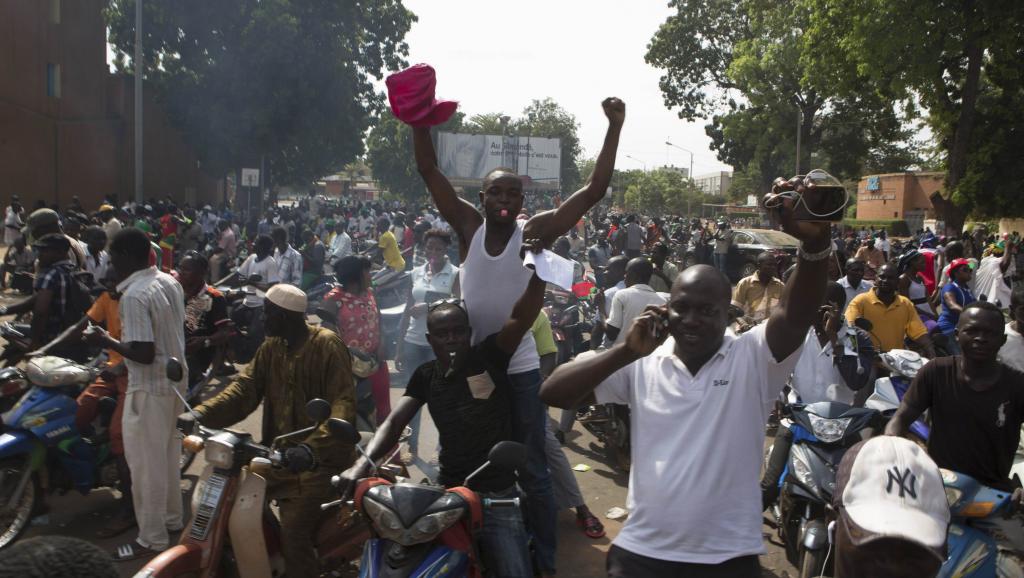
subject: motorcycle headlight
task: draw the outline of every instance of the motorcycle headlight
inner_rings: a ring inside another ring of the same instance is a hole
[[[808,414],[811,423],[813,435],[821,441],[827,443],[832,443],[842,439],[848,426],[852,422],[852,417],[830,419],[821,417],[813,414]]]
[[[378,533],[383,538],[395,542],[399,542],[405,532],[404,526],[396,513],[382,504],[371,499],[364,497],[362,506],[364,511],[369,517]]]
[[[216,468],[227,469],[231,468],[233,464],[233,446],[222,441],[217,440],[215,436],[205,440],[205,446],[204,457],[207,462]]]
[[[403,546],[409,546],[430,541],[443,531],[457,522],[463,516],[464,510],[463,506],[454,509],[438,512],[426,515],[419,519],[405,535],[404,540],[400,542]]]

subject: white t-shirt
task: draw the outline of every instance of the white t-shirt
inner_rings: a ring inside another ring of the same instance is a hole
[[[763,553],[761,492],[759,481],[764,448],[764,425],[772,407],[800,355],[800,348],[780,363],[774,360],[765,338],[765,323],[737,337],[726,335],[718,352],[693,376],[673,352],[674,342],[671,338],[650,355],[617,371],[594,390],[598,402],[628,404],[631,408],[631,447],[632,457],[627,504],[630,515],[614,543],[627,551],[661,560],[706,564],[717,564],[736,557]]]
[[[239,274],[246,277],[259,274],[262,278],[262,283],[277,283],[280,281],[278,273],[278,264],[274,256],[269,255],[259,262],[256,261],[256,255],[255,253],[248,256],[241,266],[237,270]],[[248,307],[262,307],[265,296],[264,292],[252,286],[247,287],[256,293],[253,295],[248,294],[244,297],[243,304]]]
[[[664,305],[667,301],[663,294],[656,292],[649,286],[645,284],[637,284],[615,292],[607,324],[621,329],[613,344],[623,342],[636,317],[643,313],[644,309],[650,305]]]
[[[854,400],[854,392],[848,387],[833,360],[833,348],[831,342],[827,342],[822,346],[815,330],[811,327],[805,340],[803,348],[793,372],[792,386],[804,404],[808,404],[823,401],[833,401],[852,405]],[[840,329],[838,343],[843,344],[850,343],[847,336],[848,326],[844,325]],[[844,354],[855,354],[855,352],[844,351]]]
[[[998,360],[1004,364],[1019,371],[1024,372],[1024,337],[1017,331],[1013,329],[1012,322],[1006,324],[1005,329],[1007,340],[1001,348],[998,354]]]
[[[974,281],[974,292],[976,296],[986,295],[987,301],[996,304],[1003,309],[1009,309],[1011,289],[1003,279],[1004,273],[1000,268],[1002,257],[989,256],[982,259],[975,272]],[[1015,261],[1011,259],[1006,275],[1012,275],[1015,271]]]

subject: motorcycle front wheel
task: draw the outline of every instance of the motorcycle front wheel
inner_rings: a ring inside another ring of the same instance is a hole
[[[5,548],[14,542],[28,526],[37,505],[40,491],[37,478],[33,475],[26,485],[19,502],[11,507],[6,506],[18,485],[26,466],[25,460],[20,459],[0,461],[0,474],[2,478],[0,482],[0,505],[0,549]]]
[[[823,568],[826,560],[826,552],[822,550],[808,550],[801,547],[799,578],[815,578],[819,576],[824,576]]]

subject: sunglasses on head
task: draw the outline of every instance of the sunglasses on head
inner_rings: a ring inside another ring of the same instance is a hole
[[[434,301],[428,304],[428,313],[434,311],[436,308],[447,305],[453,305],[461,309],[464,309],[463,304],[462,306],[463,300],[459,298],[450,297],[452,298],[446,298]]]

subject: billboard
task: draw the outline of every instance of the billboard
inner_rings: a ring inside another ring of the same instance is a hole
[[[520,175],[529,176],[532,180],[553,183],[560,181],[560,139],[521,136],[477,135],[462,133],[451,133],[441,132],[438,136],[436,149],[439,168],[451,179],[481,179],[495,168],[504,167],[512,169]]]

